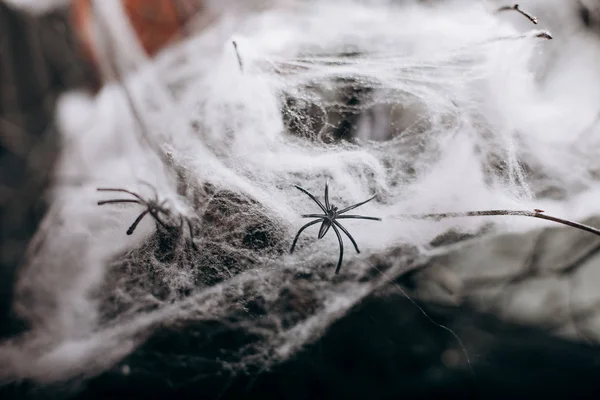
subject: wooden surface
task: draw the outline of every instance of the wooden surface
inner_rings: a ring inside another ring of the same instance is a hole
[[[122,5],[141,44],[148,55],[153,56],[166,45],[181,38],[183,34],[185,24],[195,15],[203,10],[204,0],[121,0]],[[91,24],[93,17],[92,0],[74,0],[71,9],[72,20],[88,59],[95,65],[95,54],[91,32]]]

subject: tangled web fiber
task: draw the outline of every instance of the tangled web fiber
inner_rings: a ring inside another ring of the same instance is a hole
[[[266,367],[287,358],[322,334],[327,327],[365,297],[407,271],[425,264],[434,239],[449,231],[471,234],[540,227],[541,221],[480,218],[428,221],[411,218],[411,214],[496,208],[529,209],[538,206],[578,219],[595,210],[572,207],[579,198],[596,190],[592,178],[599,161],[582,141],[545,133],[557,131],[553,99],[543,100],[536,75],[547,43],[534,31],[521,32],[483,5],[460,2],[424,5],[408,1],[284,1],[218,17],[208,29],[164,51],[155,61],[145,59],[116,1],[95,1],[98,21],[110,22],[110,29],[99,30],[97,45],[104,55],[105,71],[112,64],[122,75],[121,83],[108,84],[95,97],[74,93],[64,98],[59,109],[64,145],[52,206],[32,246],[28,264],[20,274],[15,293],[15,310],[30,329],[0,346],[0,378],[51,382],[93,375],[111,367],[140,346],[153,333],[163,329],[196,330],[195,347],[202,347],[218,329],[243,333],[243,342],[215,350],[221,363],[234,370]],[[362,249],[359,256],[348,251],[339,276],[332,274],[339,253],[335,236],[317,240],[315,227],[304,232],[293,255],[288,251],[296,231],[306,222],[299,215],[320,210],[292,185],[296,184],[321,197],[327,179],[332,203],[342,207],[376,196],[360,213],[383,218],[382,222],[350,220],[344,223]],[[99,200],[120,197],[96,191],[98,187],[123,187],[148,198],[166,199],[170,211],[166,229],[147,217],[130,237],[124,233],[143,208],[138,205],[96,205]],[[219,14],[225,3],[214,2],[213,12]]]

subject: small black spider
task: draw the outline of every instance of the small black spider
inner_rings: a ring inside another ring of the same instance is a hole
[[[335,274],[338,274],[343,260],[343,241],[338,228],[342,230],[351,241],[357,253],[361,253],[356,242],[350,234],[336,219],[363,219],[368,220],[381,221],[381,218],[363,216],[359,215],[340,215],[367,203],[376,197],[376,195],[364,201],[338,211],[337,207],[330,204],[328,193],[328,183],[326,183],[324,196],[325,202],[324,206],[316,197],[300,186],[293,185],[298,189],[309,196],[322,210],[325,214],[310,214],[302,215],[302,218],[318,218],[301,227],[293,241],[290,252],[293,253],[297,241],[301,233],[307,228],[322,221],[318,236],[318,239],[323,238],[331,226],[334,229],[340,246],[340,255]]]
[[[107,204],[126,203],[136,203],[145,206],[146,208],[136,219],[128,229],[126,233],[129,235],[133,234],[138,225],[147,214],[150,214],[159,224],[165,228],[169,228],[162,220],[159,215],[161,212],[166,215],[169,215],[169,211],[164,207],[167,201],[167,199],[160,203],[159,202],[158,195],[152,186],[155,195],[154,199],[148,200],[145,199],[136,193],[125,189],[115,188],[97,188],[97,191],[116,192],[121,192],[129,194],[135,197],[137,199],[115,199],[98,201],[97,204],[100,206]]]
[[[168,217],[171,215],[169,210],[165,206],[167,199],[159,203],[158,193],[154,187],[148,183],[141,181],[146,185],[150,187],[154,193],[154,198],[149,200],[144,199],[143,197],[136,193],[125,189],[115,188],[97,188],[97,191],[118,192],[128,193],[137,199],[115,199],[98,201],[97,204],[100,206],[107,204],[124,203],[133,203],[142,205],[146,207],[146,210],[139,214],[138,216],[126,232],[127,235],[131,235],[145,216],[149,214],[164,228],[168,230],[174,227],[169,227],[161,218],[159,214],[162,213]],[[182,231],[184,221],[186,221],[190,232],[192,248],[197,249],[197,248],[194,242],[193,227],[190,219],[181,215],[179,230]]]

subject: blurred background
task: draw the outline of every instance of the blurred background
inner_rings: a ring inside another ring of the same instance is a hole
[[[70,138],[63,130],[86,133],[90,126],[78,130],[81,123],[73,99],[102,97],[149,62],[178,63],[177,55],[168,52],[198,37],[223,53],[222,35],[214,33],[214,26],[294,3],[285,1],[116,0],[110,2],[125,19],[141,50],[139,59],[120,57],[111,52],[107,37],[118,37],[118,43],[128,42],[122,30],[111,30],[110,18],[98,19],[93,0],[35,1],[0,1],[0,332],[3,343],[0,353],[0,398],[14,398],[164,398],[168,396],[212,398],[401,398],[457,397],[494,398],[531,395],[558,397],[596,395],[600,389],[596,376],[600,369],[600,237],[565,227],[545,225],[498,233],[448,231],[437,236],[435,245],[445,249],[422,260],[411,250],[393,245],[368,260],[380,270],[402,269],[335,317],[314,338],[288,356],[268,365],[245,363],[240,369],[236,360],[254,357],[252,343],[261,334],[258,327],[239,328],[235,314],[207,321],[178,322],[137,331],[117,346],[118,336],[103,340],[98,354],[115,353],[89,370],[72,361],[85,351],[74,345],[57,346],[45,353],[56,326],[33,323],[39,314],[50,314],[64,306],[58,297],[46,297],[35,290],[45,276],[29,266],[38,263],[40,248],[48,248],[45,224],[59,225],[76,222],[50,218],[56,197],[57,170],[63,170]],[[519,6],[539,19],[538,29],[548,29],[554,39],[536,48],[540,55],[530,65],[542,99],[557,99],[555,110],[565,110],[565,121],[578,121],[560,131],[567,136],[586,129],[591,138],[599,128],[600,96],[596,87],[600,82],[600,2],[595,0],[531,0],[519,2]],[[484,5],[488,13],[519,33],[532,29],[531,22],[516,12],[494,12],[507,2],[464,0],[400,0],[388,2],[409,7],[436,7],[441,3],[451,3],[456,11]],[[365,119],[370,119],[373,131],[382,114],[376,110],[359,112],[334,115],[327,141],[351,141],[365,131]],[[287,287],[278,316],[311,315],[315,308],[308,280]],[[268,319],[259,300],[242,304],[247,318]],[[574,193],[551,186],[540,198],[563,199]],[[398,131],[417,112],[408,108],[396,118]],[[600,227],[600,217],[583,212],[585,224]],[[339,94],[350,105],[361,102],[360,94]],[[149,251],[142,242],[127,242],[126,259],[133,248]],[[238,54],[241,70],[246,73],[243,46]],[[94,240],[94,228],[76,235]],[[86,339],[74,321],[70,331]],[[135,117],[151,126],[154,120],[143,115]],[[23,279],[37,284],[17,286]],[[313,274],[303,269],[294,276]],[[62,246],[81,246],[75,240]],[[346,6],[342,0],[335,5],[342,10]],[[581,173],[573,163],[573,176]],[[534,163],[528,173],[535,175]]]

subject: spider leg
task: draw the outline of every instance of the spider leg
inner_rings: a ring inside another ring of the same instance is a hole
[[[326,180],[325,189],[324,195],[325,205],[327,209],[330,209],[329,194],[328,196],[329,191],[328,180]]]
[[[315,196],[310,193],[305,189],[297,185],[294,185],[297,189],[308,195],[312,200],[316,202],[326,215],[327,212],[327,210],[325,207]]]
[[[290,253],[293,253],[296,243],[301,233],[307,228],[317,223],[321,222],[322,219],[317,219],[306,224],[302,227],[300,229],[294,239],[290,250]]]
[[[333,222],[336,226],[342,230],[351,241],[357,253],[360,253],[360,251],[354,239],[351,235],[341,224],[334,220]]]
[[[113,188],[97,188],[97,191],[105,191],[122,192],[127,193],[135,197],[144,203],[146,203],[146,200],[139,195],[135,193],[125,189]]]
[[[193,249],[197,251],[198,249],[194,241],[195,238],[194,235],[193,227],[190,219],[189,218],[185,218],[189,229],[191,242]]]
[[[112,200],[108,200],[98,201],[97,204],[99,206],[107,204],[124,203],[131,203],[144,204],[138,200],[128,199],[114,199]]]
[[[184,222],[188,222],[189,225],[189,221],[187,218],[180,214],[179,217],[180,221],[179,226],[179,239],[183,238],[184,232]],[[192,235],[191,230],[190,228],[190,235]],[[192,239],[192,246],[194,245]]]
[[[165,199],[164,201],[159,204],[156,204],[154,207],[156,210],[161,212],[165,214],[169,214],[169,210],[168,210],[163,206],[169,201]]]
[[[140,179],[138,179],[138,182],[150,188],[152,191],[155,197],[155,200],[158,201],[158,193],[155,186],[144,180]]]
[[[382,221],[382,219],[380,218],[374,217],[370,217],[358,215],[343,215],[339,216],[339,215],[335,218],[338,219],[361,219],[378,221]]]
[[[339,242],[340,248],[340,254],[338,263],[336,268],[335,275],[339,274],[343,258],[343,241],[338,229],[334,224],[333,227]]]
[[[137,227],[138,225],[145,216],[147,214],[151,211],[147,209],[140,214],[133,223],[128,229],[126,233],[128,234],[126,235],[131,235]]]
[[[326,215],[318,214],[305,214],[300,216],[303,218],[324,218],[328,217]]]
[[[348,207],[340,211],[338,211],[338,215],[346,212],[356,208],[367,203],[368,202],[374,199],[377,196],[374,196],[364,201]]]
[[[168,229],[168,226],[162,220],[159,216],[157,211],[162,211],[154,208],[147,210],[151,213],[150,214],[163,228]]]

